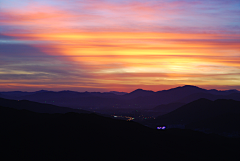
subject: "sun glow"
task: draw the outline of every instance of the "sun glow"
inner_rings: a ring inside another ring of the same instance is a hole
[[[0,43],[1,47],[0,54],[2,64],[0,68],[1,81],[16,85],[25,82],[26,86],[35,86],[39,85],[61,87],[77,87],[114,89],[125,88],[135,85],[139,88],[155,89],[159,85],[176,85],[183,84],[227,86],[239,87],[240,63],[240,34],[235,24],[239,24],[239,17],[230,13],[229,11],[216,1],[213,7],[220,17],[212,16],[208,7],[203,1],[200,8],[195,3],[182,1],[178,3],[174,1],[159,2],[151,1],[147,3],[130,1],[122,3],[106,1],[82,2],[74,2],[68,5],[65,1],[33,2],[17,2],[23,6],[23,9],[7,1],[3,3],[3,7],[0,12],[0,20],[1,26]],[[227,15],[232,19],[222,18]],[[38,81],[29,82],[33,78]],[[231,28],[225,28],[228,24]],[[231,2],[235,7],[235,2]]]

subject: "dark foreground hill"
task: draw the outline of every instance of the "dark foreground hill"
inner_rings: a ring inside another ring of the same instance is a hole
[[[178,100],[178,102],[187,103],[189,103],[193,101],[197,100],[201,98],[203,98],[214,101],[214,100],[221,99],[230,99],[238,101],[240,101],[240,93],[233,93],[227,94],[230,92],[225,92],[227,93],[223,94],[219,92],[220,94],[217,95],[213,94],[209,93],[211,92],[207,93],[206,92],[204,93],[195,93],[186,97],[182,99]]]
[[[187,127],[185,128],[196,129],[205,129],[209,130],[213,132],[219,132],[236,133],[236,132],[240,133],[240,101],[221,99],[220,99],[213,101],[206,99],[202,98],[202,99],[197,100],[187,104],[167,114],[158,117],[155,122],[158,123],[171,125],[172,124],[183,124]]]
[[[35,112],[42,113],[66,113],[70,112],[81,113],[91,113],[89,112],[84,110],[68,108],[66,107],[55,106],[55,105],[39,103],[26,100],[12,100],[1,98],[0,99],[0,106],[9,107],[16,109],[23,109]]]
[[[240,149],[239,145],[240,140],[222,137],[215,135],[209,135],[199,132],[188,130],[179,130],[175,129],[163,131],[159,131],[145,127],[137,123],[111,119],[93,114],[79,114],[75,113],[57,114],[36,113],[25,110],[18,110],[4,107],[0,107],[0,127],[1,131],[0,135],[1,157],[6,157],[10,160],[89,160],[166,160],[240,160],[238,153]]]
[[[184,103],[172,103],[168,104],[163,104],[158,106],[154,108],[154,110],[159,111],[166,111],[166,113],[173,111],[180,107],[184,105]]]

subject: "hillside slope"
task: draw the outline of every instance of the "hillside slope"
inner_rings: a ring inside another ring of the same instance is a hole
[[[1,131],[0,135],[1,149],[0,155],[3,157],[7,156],[9,160],[13,159],[36,160],[70,160],[74,159],[83,160],[100,160],[98,159],[111,160],[114,158],[123,159],[135,159],[139,160],[148,159],[155,159],[174,160],[178,159],[191,160],[203,160],[224,159],[229,160],[236,159],[240,159],[238,154],[239,150],[239,139],[231,139],[222,137],[215,135],[207,135],[203,133],[189,130],[173,130],[159,131],[145,127],[134,122],[129,122],[121,120],[116,120],[92,114],[79,114],[75,113],[57,114],[50,114],[36,113],[25,110],[18,110],[4,107],[0,107],[0,125]]]

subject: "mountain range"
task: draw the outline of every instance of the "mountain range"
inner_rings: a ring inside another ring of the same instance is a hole
[[[178,103],[185,104],[201,98],[205,98],[210,100],[225,99],[231,99],[235,100],[240,101],[240,92],[236,90],[225,90],[227,91],[209,90],[203,89],[198,87],[189,85],[185,85],[185,86],[174,88],[168,90],[158,91],[157,92],[138,89],[132,92],[128,93],[112,91],[113,92],[106,92],[102,93],[98,92],[85,92],[63,91],[57,92],[49,91],[25,92],[18,91],[8,92],[0,92],[0,97],[9,99],[22,100],[26,100],[33,101],[41,103],[46,103],[61,106],[79,109],[90,110],[90,108],[99,109],[149,109],[153,109],[160,105],[174,104]],[[169,107],[172,108],[174,109],[174,107]]]

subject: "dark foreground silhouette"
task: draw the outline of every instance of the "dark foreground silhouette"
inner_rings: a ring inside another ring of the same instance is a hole
[[[7,157],[9,161],[13,159],[18,160],[25,159],[36,160],[71,160],[75,159],[80,160],[144,160],[183,160],[239,160],[240,140],[232,138],[227,138],[212,134],[206,134],[190,130],[170,129],[163,131],[148,128],[137,123],[111,119],[93,114],[81,114],[77,113],[55,114],[37,113],[24,110],[19,110],[6,107],[0,107],[0,127],[1,157]]]
[[[213,101],[206,99],[202,98],[187,104],[169,113],[159,117],[154,120],[155,124],[165,124],[169,125],[174,124],[184,124],[186,128],[193,129],[204,129],[211,132],[224,134],[225,133],[234,134],[239,136],[240,132],[240,101],[230,100],[224,99],[220,99]]]
[[[0,98],[0,106],[8,107],[21,110],[22,109],[28,110],[33,112],[42,113],[66,113],[70,112],[81,113],[89,113],[91,112],[87,111],[79,109],[75,109],[64,107],[57,106],[55,105],[39,103],[31,101],[25,100],[13,100],[2,98]]]

